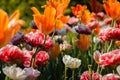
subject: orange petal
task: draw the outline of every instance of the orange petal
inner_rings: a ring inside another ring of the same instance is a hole
[[[7,24],[8,26],[8,16],[6,12],[1,9],[0,10],[0,15],[1,13],[0,18],[0,39],[4,37],[4,30],[5,32],[8,28]]]
[[[54,46],[49,50],[50,56],[50,57],[54,59],[58,57],[60,54],[60,48],[58,43],[54,44]]]
[[[90,44],[90,40],[89,35],[86,35],[82,34],[81,33],[80,38],[79,40],[76,40],[76,44],[77,48],[83,51],[87,50],[89,48]]]
[[[15,33],[19,31],[21,27],[25,22],[22,20],[17,20],[19,21],[15,21],[17,22],[13,24],[15,25],[13,25],[11,30],[12,34],[12,38],[15,34]]]
[[[39,14],[40,16],[40,13],[37,8],[33,7],[31,8],[34,13],[35,14]]]
[[[60,20],[56,20],[56,28],[59,30],[61,30],[63,27],[62,21]]]
[[[63,23],[67,23],[70,17],[68,16],[61,16],[60,19]]]
[[[117,46],[120,46],[120,41],[115,41],[115,45]]]
[[[45,8],[44,14],[45,18],[44,19],[44,23],[42,23],[46,25],[42,26],[42,30],[46,33],[44,34],[49,34],[53,31],[55,26],[54,27],[55,23],[55,18],[56,12],[55,8],[51,7],[49,7],[49,6]]]
[[[20,11],[18,10],[16,10],[9,19],[10,22],[14,20],[18,20],[20,16]]]
[[[41,26],[42,26],[41,19],[43,19],[43,16],[41,15],[34,15],[34,20],[37,27],[40,31],[42,31]]]

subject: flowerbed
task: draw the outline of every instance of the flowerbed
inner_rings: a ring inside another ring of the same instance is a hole
[[[120,80],[120,41],[120,14],[120,3],[116,0],[103,0],[103,6],[106,13],[100,12],[95,13],[88,10],[86,5],[79,4],[70,8],[74,16],[64,15],[64,13],[70,2],[70,0],[48,0],[42,8],[44,8],[44,14],[40,13],[38,9],[34,7],[30,8],[33,12],[33,20],[31,23],[31,29],[28,31],[24,30],[20,30],[21,26],[25,24],[25,21],[19,19],[20,15],[19,10],[16,10],[9,18],[7,13],[4,10],[0,9],[1,16],[0,17],[0,31],[1,29],[0,36],[0,66],[1,72],[0,79],[5,80]],[[97,1],[94,2],[98,3]]]

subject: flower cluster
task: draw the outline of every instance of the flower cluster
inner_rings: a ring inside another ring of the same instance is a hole
[[[67,15],[70,10],[65,11],[71,1],[69,0],[47,0],[45,5],[42,6],[44,13],[41,12],[35,7],[30,8],[33,12],[33,19],[30,24],[31,27],[28,29],[22,29],[18,33],[18,31],[25,21],[19,19],[20,14],[19,10],[15,11],[8,19],[8,15],[4,10],[0,9],[0,38],[0,79],[7,80],[40,80],[38,79],[45,80],[120,80],[120,3],[116,0],[103,0],[103,5],[96,0],[88,0],[92,11],[88,10],[86,5],[77,4],[76,6],[71,6],[71,11],[74,15]],[[102,12],[104,8],[106,13]],[[64,12],[68,12],[65,16]]]
[[[97,73],[92,72],[91,74],[89,71],[85,71],[81,76],[80,80],[90,80],[91,76],[89,75],[92,75],[92,80],[101,80],[101,75]]]

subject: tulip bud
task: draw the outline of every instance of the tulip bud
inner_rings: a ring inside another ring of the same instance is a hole
[[[93,40],[94,43],[99,43],[101,41],[98,37],[94,37]]]
[[[117,71],[120,76],[120,65],[119,66],[118,65],[116,69]]]
[[[97,17],[101,19],[102,20],[103,20],[105,16],[103,12],[99,12],[98,14],[97,12]]]
[[[99,64],[99,59],[100,55],[101,55],[99,51],[95,51],[93,57],[97,64],[98,62]]]
[[[60,48],[58,43],[54,44],[52,48],[49,49],[49,51],[50,57],[54,59],[60,55]]]
[[[89,35],[87,35],[81,34],[80,37],[80,39],[75,41],[76,47],[77,45],[77,48],[83,51],[85,51],[89,48],[90,44],[90,40]]]
[[[84,25],[80,25],[76,28],[75,29],[78,34],[84,34],[88,35],[91,34],[91,31],[89,27]]]

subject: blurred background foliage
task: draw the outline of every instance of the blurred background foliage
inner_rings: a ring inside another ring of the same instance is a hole
[[[7,12],[8,14],[9,12],[9,15],[13,13],[16,9],[19,9],[21,14],[20,16],[22,20],[23,19],[26,23],[22,28],[28,28],[30,23],[33,18],[33,13],[30,8],[34,6],[34,7],[38,8],[40,12],[43,12],[43,9],[40,7],[43,6],[46,2],[48,0],[0,0],[0,8],[1,8]],[[70,6],[75,6],[75,5],[80,3],[81,4],[87,4],[85,5],[89,6],[89,2],[92,0],[71,0],[71,1],[67,9],[65,14],[73,15],[71,13]],[[101,3],[102,3],[102,0],[97,0]]]

